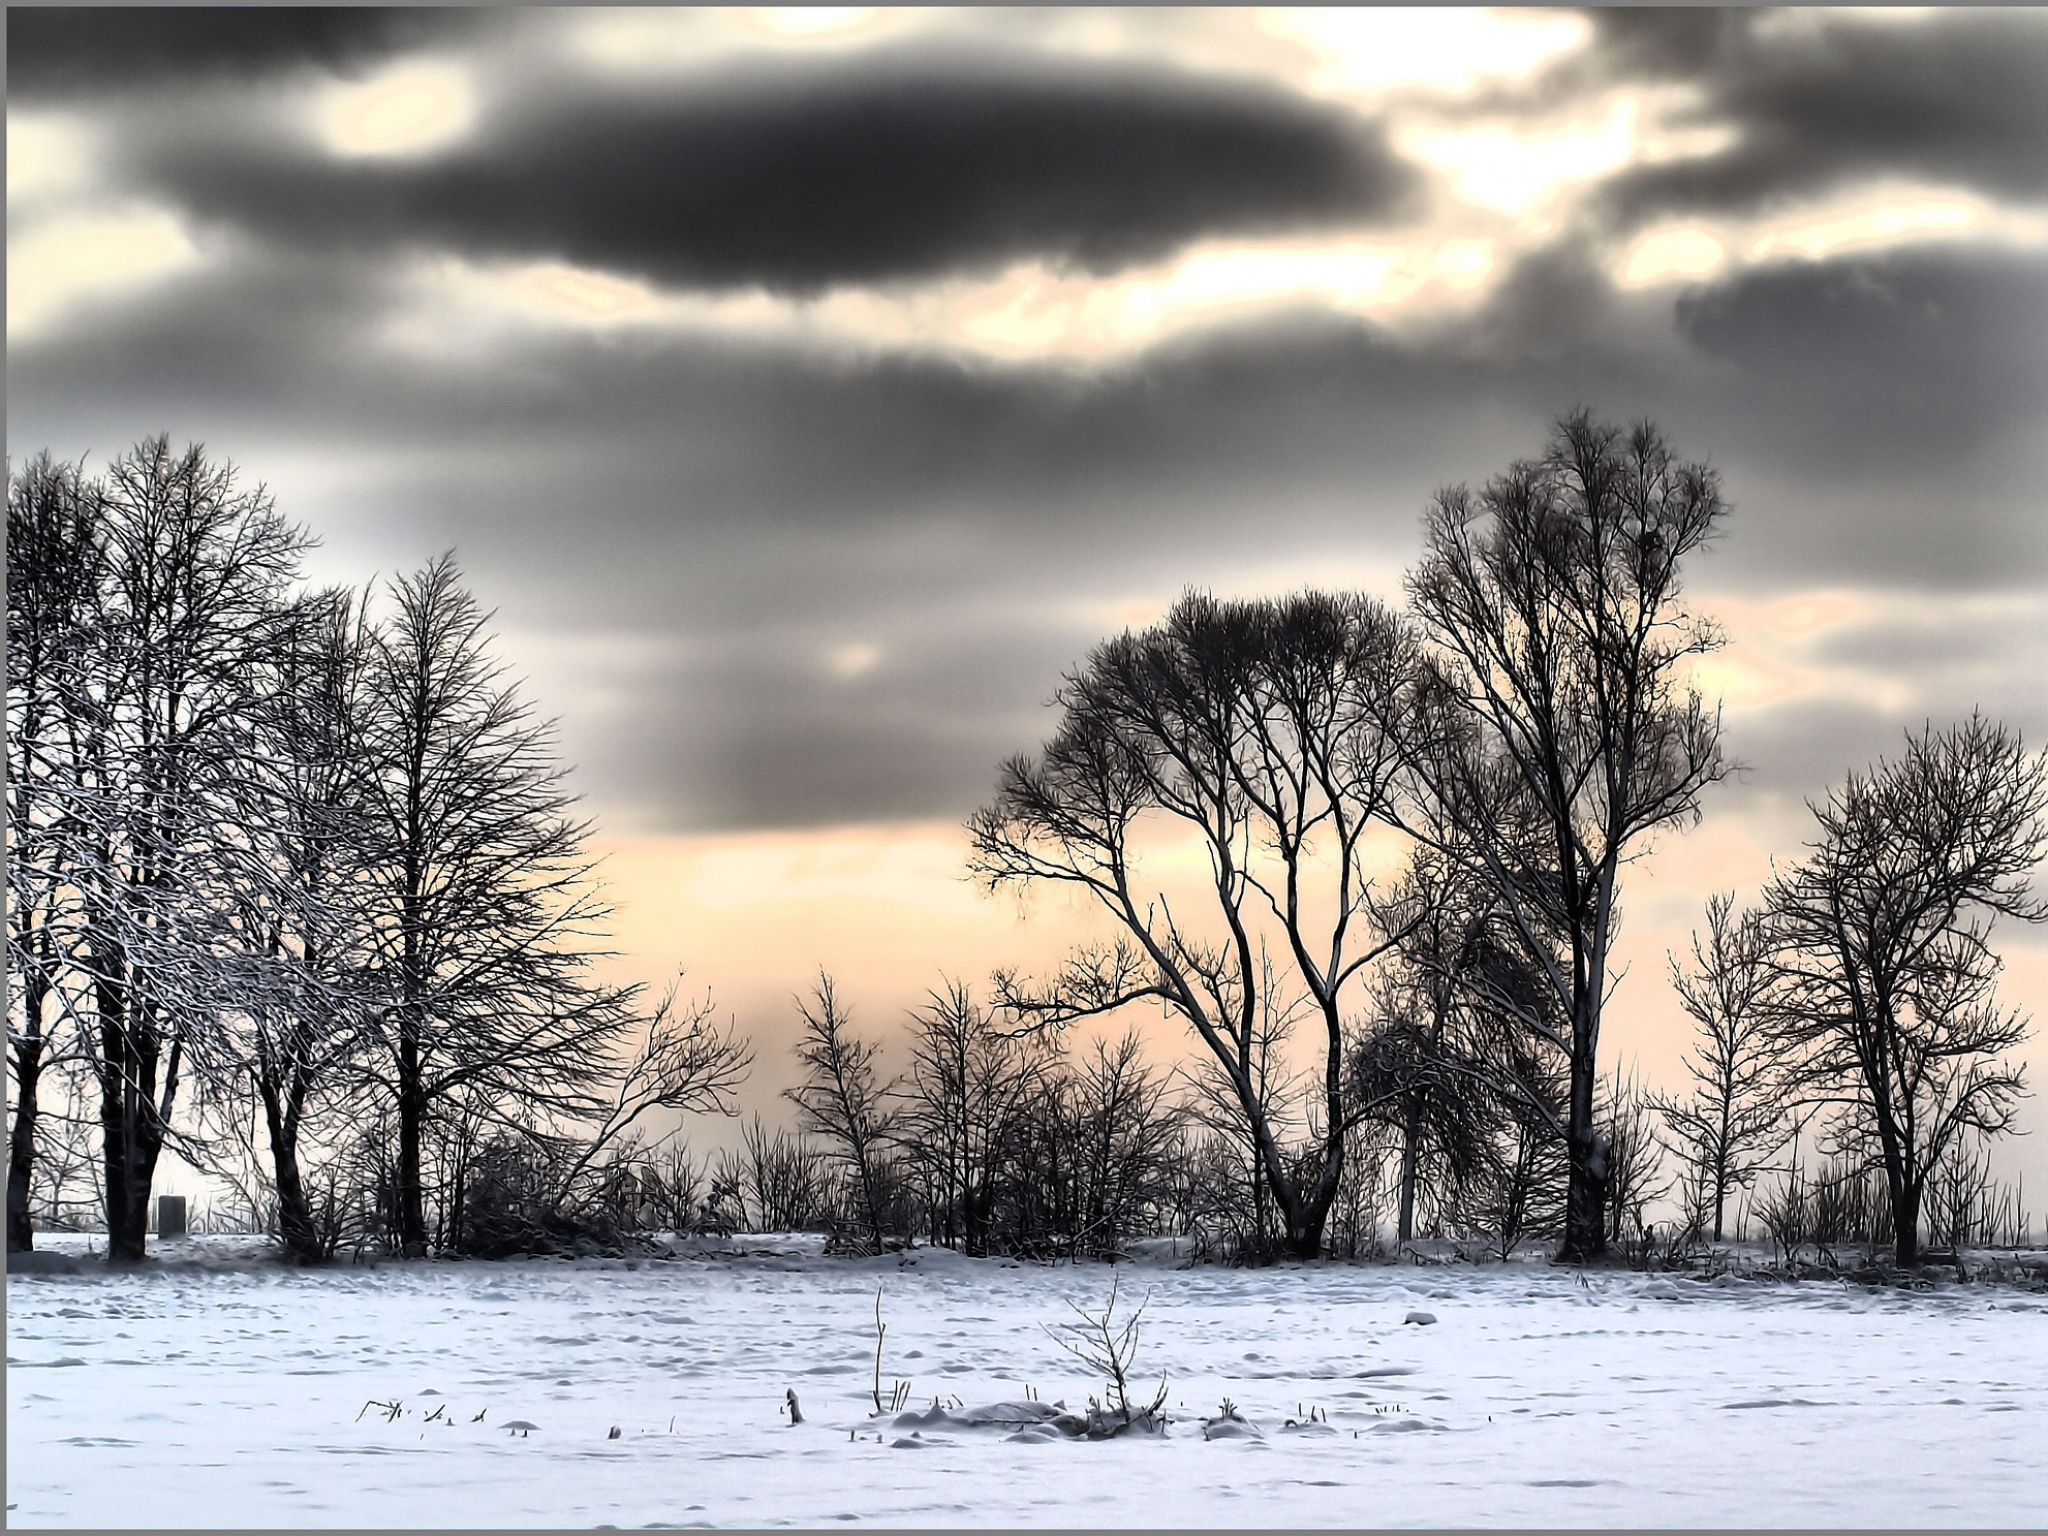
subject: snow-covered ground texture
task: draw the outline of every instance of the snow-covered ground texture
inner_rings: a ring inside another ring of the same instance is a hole
[[[397,1263],[298,1273],[235,1255],[229,1239],[176,1241],[147,1272],[10,1275],[7,1298],[9,1527],[1289,1526],[2048,1526],[2048,1295],[2016,1287],[1943,1285],[1927,1291],[1563,1271],[1543,1263],[1180,1269],[1164,1256],[1116,1267],[1124,1301],[1148,1300],[1137,1369],[1150,1391],[1168,1374],[1167,1434],[1091,1440],[1021,1425],[1057,1399],[1079,1411],[1100,1385],[1043,1330],[1107,1299],[1111,1269],[968,1260],[939,1250],[861,1262],[823,1257],[814,1238],[697,1244],[675,1259]],[[873,1416],[876,1287],[886,1322],[882,1390],[909,1379],[905,1416]],[[1227,1396],[1245,1423],[1212,1424]],[[793,1388],[805,1418],[792,1427],[783,1408]]]

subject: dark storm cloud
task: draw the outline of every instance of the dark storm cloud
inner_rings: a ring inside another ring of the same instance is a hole
[[[250,78],[309,67],[343,75],[412,47],[470,33],[491,14],[483,11],[386,7],[182,7],[68,6],[10,6],[7,11],[7,83],[10,96],[37,98],[176,84],[200,87],[229,78]]]
[[[1000,63],[919,55],[838,64],[736,64],[665,87],[583,94],[575,84],[501,106],[470,143],[429,159],[335,160],[277,138],[245,135],[141,150],[137,173],[199,214],[305,247],[442,248],[481,258],[555,258],[686,287],[762,286],[792,292],[993,267],[1028,256],[1099,272],[1157,258],[1195,239],[1389,219],[1408,205],[1413,180],[1376,126],[1280,91],[1148,69],[1009,58]]]
[[[1614,216],[1634,225],[1671,213],[1769,211],[1775,204],[1867,180],[1899,178],[1965,186],[1995,197],[2034,199],[2048,192],[2048,18],[2033,10],[1964,10],[1904,22],[1817,13],[1783,25],[1771,13],[1673,10],[1591,12],[1597,39],[1591,55],[1568,66],[1576,75],[1677,81],[1698,88],[1703,98],[1681,121],[1734,128],[1734,142],[1714,155],[1637,168],[1614,179],[1601,194]]]
[[[1364,494],[1376,471],[1403,476],[1395,523],[1404,533],[1444,467],[1484,469],[1484,446],[1457,451],[1490,393],[1481,362],[1419,356],[1370,325],[1302,310],[1288,319],[1178,340],[1132,359],[1082,372],[1056,364],[1000,365],[929,354],[853,354],[702,334],[535,332],[496,354],[457,356],[388,351],[375,325],[392,297],[372,270],[258,254],[97,312],[88,326],[15,348],[15,434],[54,429],[69,440],[89,421],[102,448],[132,419],[146,432],[165,408],[224,432],[283,437],[317,421],[327,442],[377,442],[458,501],[561,527],[565,538],[688,522],[769,549],[777,565],[802,558],[774,541],[944,525],[955,539],[1024,518],[1033,530],[1143,546],[1165,520],[1191,545],[1219,524],[1256,543],[1258,524],[1286,523],[1307,500]],[[510,497],[454,489],[477,476],[529,485]],[[925,542],[888,560],[981,557]],[[544,486],[529,479],[539,461],[558,466]],[[564,494],[590,515],[557,518]]]

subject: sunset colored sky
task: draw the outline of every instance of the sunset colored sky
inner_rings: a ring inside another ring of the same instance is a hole
[[[2027,10],[1718,11],[12,10],[8,20],[8,450],[105,457],[160,429],[228,455],[322,537],[316,575],[356,583],[453,549],[564,748],[605,852],[623,973],[654,982],[684,964],[761,1042],[752,1106],[789,1081],[790,997],[823,964],[878,1034],[940,976],[1046,966],[1091,925],[1061,901],[988,900],[965,883],[962,819],[989,795],[1000,760],[1043,739],[1058,678],[1107,633],[1152,621],[1188,586],[1234,595],[1355,586],[1397,601],[1430,493],[1538,451],[1550,420],[1574,405],[1659,423],[1682,453],[1716,465],[1735,511],[1688,593],[1731,637],[1711,669],[1740,771],[1626,878],[1623,961],[1604,1053],[1671,1084],[1684,1029],[1663,970],[1717,888],[1749,896],[1808,833],[1804,803],[1917,728],[1985,711],[2048,743],[2048,16]],[[2048,1020],[2048,934],[2005,929],[2006,997]],[[2003,1166],[2047,1191],[2048,1115],[2037,1097]]]

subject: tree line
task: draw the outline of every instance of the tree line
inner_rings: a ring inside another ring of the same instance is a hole
[[[7,743],[9,1038],[13,1101],[7,1212],[9,1249],[32,1244],[31,1198],[44,1145],[81,1129],[92,1150],[54,1163],[89,1175],[116,1261],[143,1257],[154,1171],[166,1145],[200,1168],[222,1167],[237,1144],[253,1146],[287,1255],[319,1261],[349,1233],[370,1232],[400,1253],[460,1245],[473,1161],[492,1145],[520,1145],[552,1166],[565,1193],[653,1108],[722,1104],[744,1071],[746,1048],[709,1013],[594,979],[606,912],[551,739],[488,652],[487,619],[446,557],[371,593],[306,589],[300,566],[311,539],[224,463],[156,437],[96,475],[42,455],[9,477]]]
[[[1245,1260],[1358,1252],[1377,1233],[1555,1241],[1564,1260],[1595,1260],[1669,1196],[1685,1236],[1722,1241],[1734,1206],[1801,1144],[1824,1150],[1909,1265],[1984,1138],[2011,1128],[2028,1020],[1998,1000],[1994,923],[2048,918],[2030,877],[2048,846],[2048,757],[1983,717],[1922,731],[1814,804],[1812,837],[1745,911],[1721,894],[1671,981],[1697,1032],[1685,1095],[1649,1094],[1601,1055],[1624,875],[1731,770],[1699,667],[1723,636],[1686,604],[1681,575],[1727,516],[1715,472],[1681,460],[1651,425],[1622,429],[1573,412],[1532,460],[1433,499],[1402,610],[1355,592],[1230,601],[1189,592],[1159,624],[1108,639],[1063,680],[1045,747],[1010,761],[968,828],[971,875],[991,891],[1072,890],[1100,909],[1109,935],[1041,976],[998,971],[984,994],[944,981],[909,1020],[907,1070],[889,1079],[826,975],[801,1007],[794,1131],[760,1123],[710,1164],[650,1130],[656,1109],[732,1111],[750,1048],[709,1006],[596,982],[605,911],[551,739],[488,654],[486,619],[446,558],[373,592],[306,591],[297,571],[308,538],[206,455],[150,441],[94,479],[44,456],[9,478],[9,1247],[30,1243],[32,1190],[90,1171],[116,1257],[141,1256],[151,1173],[166,1138],[200,1167],[243,1161],[289,1255],[320,1259],[350,1235],[404,1252],[488,1252],[622,1226],[823,1226],[863,1250],[915,1239],[986,1253],[1115,1255],[1134,1237],[1171,1230]],[[1156,1010],[1199,1047],[1172,1072],[1147,1061],[1133,1019]]]

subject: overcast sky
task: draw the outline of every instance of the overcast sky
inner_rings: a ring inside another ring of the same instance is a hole
[[[1735,514],[1689,585],[1734,641],[1716,669],[1744,776],[1713,792],[1703,828],[1663,850],[1630,899],[1643,1016],[1663,1018],[1661,962],[1716,885],[1754,886],[1804,835],[1799,804],[1918,725],[1984,710],[2048,739],[2048,15],[2024,11],[1253,12],[71,11],[8,11],[9,451],[106,456],[159,429],[226,453],[323,538],[320,575],[357,581],[453,548],[562,740],[613,857],[628,953],[766,1006],[821,958],[856,973],[886,1012],[943,965],[970,974],[1026,932],[958,890],[959,820],[988,794],[999,759],[1042,738],[1057,676],[1108,631],[1155,618],[1185,585],[1243,594],[1318,583],[1397,593],[1429,493],[1533,453],[1566,408],[1658,421],[1682,453],[1718,466]],[[2014,933],[2009,993],[2048,1013],[2048,946]]]

